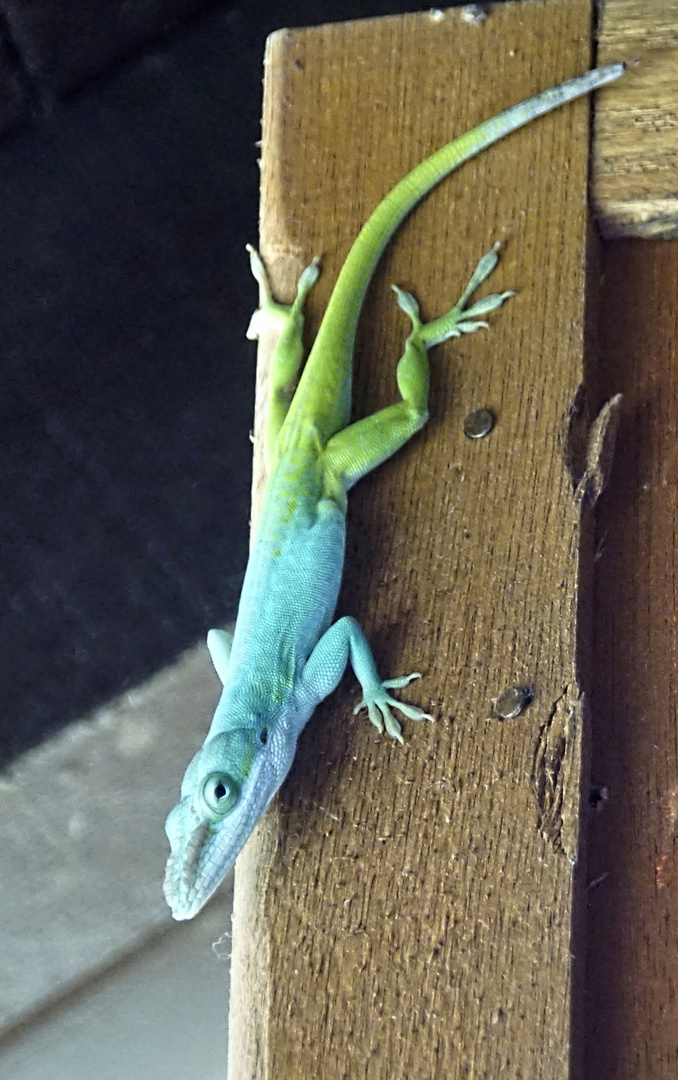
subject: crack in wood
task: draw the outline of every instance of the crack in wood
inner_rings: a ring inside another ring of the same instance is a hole
[[[578,764],[581,752],[583,695],[576,683],[568,683],[551,708],[547,721],[540,726],[534,754],[531,781],[536,797],[538,809],[537,827],[543,838],[574,865],[577,859],[579,824],[578,799],[571,799],[569,790],[571,783],[578,783]],[[573,814],[571,807],[577,808]]]

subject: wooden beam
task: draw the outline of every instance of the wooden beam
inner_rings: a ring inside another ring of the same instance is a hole
[[[606,497],[601,502],[597,529],[596,584],[593,770],[598,810],[592,814],[588,913],[587,1030],[586,1060],[589,1080],[664,1080],[675,1075],[678,1036],[678,869],[675,862],[678,831],[678,735],[676,713],[676,672],[678,665],[678,618],[676,612],[678,489],[676,482],[678,391],[678,296],[678,242],[626,241],[606,244],[601,312],[600,401],[613,389],[625,395],[617,455]]]
[[[603,96],[597,109],[592,174],[594,208],[604,236],[611,237],[678,238],[678,192],[676,186],[676,171],[678,167],[678,125],[676,115],[678,96],[678,52],[676,34],[678,23],[678,0],[607,0],[600,8],[598,63],[638,57],[640,65],[615,87],[614,93]]]
[[[229,1071],[231,1080],[466,1077],[566,1079],[576,1059],[573,931],[581,872],[579,853],[585,715],[578,662],[578,574],[585,546],[571,465],[584,368],[589,104],[583,100],[538,121],[466,166],[432,194],[399,233],[369,294],[357,352],[355,405],[361,415],[395,399],[394,370],[407,328],[387,286],[392,280],[417,293],[427,318],[443,312],[456,299],[479,255],[499,239],[506,245],[490,288],[518,290],[487,331],[442,347],[432,356],[431,422],[405,450],[358,486],[351,498],[347,570],[339,609],[361,619],[383,672],[423,671],[409,697],[435,712],[435,724],[407,725],[403,749],[377,737],[363,716],[352,717],[357,687],[349,677],[304,731],[290,779],[237,862]],[[323,273],[308,306],[312,334],[350,243],[375,203],[411,166],[455,135],[505,107],[588,68],[591,61],[589,0],[494,5],[487,19],[469,22],[459,9],[277,33],[268,41],[263,134],[261,246],[280,299],[290,299],[298,273],[314,253],[323,253]],[[499,720],[495,700],[509,687],[528,687],[535,698],[518,718]],[[486,439],[468,440],[463,433],[466,414],[486,405],[498,421]],[[259,405],[263,400],[268,349],[261,349]],[[257,493],[263,475],[257,434]]]

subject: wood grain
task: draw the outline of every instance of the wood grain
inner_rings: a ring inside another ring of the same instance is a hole
[[[595,679],[593,687],[593,777],[600,802],[591,824],[587,992],[587,1080],[670,1080],[678,1074],[678,878],[676,860],[678,809],[678,731],[676,717],[678,654],[678,616],[676,610],[678,491],[678,296],[678,243],[626,241],[605,245],[601,329],[600,401],[616,390],[624,394],[622,423],[608,492],[600,502],[596,556]]]
[[[439,348],[432,357],[431,423],[404,451],[360,484],[351,498],[347,569],[339,610],[361,619],[383,672],[423,671],[408,697],[436,713],[435,724],[406,725],[404,749],[379,738],[363,716],[352,717],[357,687],[351,675],[304,731],[290,778],[237,865],[229,1074],[232,1080],[493,1078],[565,1079],[574,1063],[572,925],[577,898],[584,713],[577,660],[578,578],[583,539],[572,474],[570,430],[584,371],[588,102],[578,102],[512,136],[442,184],[401,229],[369,293],[356,356],[355,407],[360,416],[395,399],[394,370],[407,328],[387,286],[392,280],[416,292],[429,319],[453,303],[480,255],[498,239],[506,245],[490,288],[518,290],[487,331]],[[263,140],[261,246],[280,299],[290,299],[300,269],[314,253],[323,253],[323,274],[308,306],[312,334],[350,242],[374,205],[409,168],[448,139],[512,103],[589,67],[591,5],[582,0],[499,4],[478,26],[465,23],[456,10],[274,34],[267,50]],[[511,685],[530,687],[535,700],[519,718],[501,723],[493,714],[493,699]],[[464,417],[479,405],[493,408],[498,422],[490,437],[472,442],[463,436]],[[259,406],[263,400],[267,349],[263,344]]]
[[[675,178],[678,167],[678,0],[606,0],[600,7],[598,63],[639,58],[640,64],[615,85],[614,92],[601,97],[597,110],[592,173],[594,206],[603,235],[654,238],[678,238],[678,195]]]

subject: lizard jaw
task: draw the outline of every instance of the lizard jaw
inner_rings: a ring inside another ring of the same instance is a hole
[[[237,856],[280,785],[280,781],[265,783],[260,762],[254,777],[249,778],[254,792],[244,791],[240,804],[225,818],[218,822],[208,821],[195,807],[192,796],[185,796],[169,814],[165,827],[171,849],[165,872],[164,895],[176,921],[192,919],[209,900],[235,862]]]
[[[207,900],[219,883],[220,877],[207,893],[205,887],[206,883],[201,872],[201,854],[208,839],[209,825],[204,821],[197,821],[187,834],[180,835],[177,843],[172,843],[172,852],[167,862],[163,889],[165,897],[175,919],[179,921],[193,918]],[[190,808],[178,806],[177,810],[187,810]]]
[[[291,745],[286,729],[279,723],[272,726],[272,734],[253,764],[242,788],[240,799],[222,820],[209,820],[194,793],[200,790],[202,778],[199,773],[191,778],[188,791],[167,817],[165,829],[172,850],[165,871],[164,894],[173,916],[178,921],[192,919],[208,901],[232,866],[254,828],[283,782],[293,759],[296,741]],[[227,764],[211,761],[202,765],[202,771],[210,772],[221,766],[232,773],[233,769]]]

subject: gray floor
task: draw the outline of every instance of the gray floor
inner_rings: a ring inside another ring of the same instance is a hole
[[[168,931],[129,958],[87,981],[84,986],[41,1014],[0,1047],[0,1077],[15,1080],[155,1080],[224,1080],[226,1074],[228,989],[230,945],[231,880],[199,919]]]
[[[207,725],[221,688],[204,646],[198,646],[152,680],[17,761],[0,785],[0,848],[3,854],[0,887],[2,978],[0,985],[0,1077],[15,1080],[109,1078],[177,1078],[189,1075],[208,1080],[225,1078],[232,877],[195,921],[176,925],[171,919],[160,888],[168,849],[161,824],[176,798],[183,770]]]

